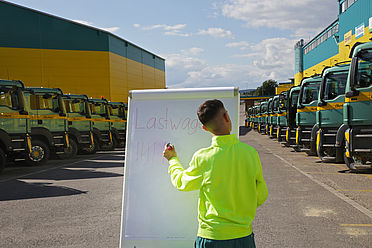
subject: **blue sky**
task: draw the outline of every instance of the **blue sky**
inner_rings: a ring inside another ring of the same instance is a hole
[[[237,86],[242,89],[249,88],[255,88],[268,78],[283,82],[290,78],[294,77],[294,56],[293,45],[301,38],[308,40],[319,32],[337,18],[338,10],[338,0],[198,0],[138,0],[134,1],[112,0],[11,0],[11,2],[93,26],[105,29],[141,47],[166,59],[166,83],[169,88],[192,87],[227,86]]]

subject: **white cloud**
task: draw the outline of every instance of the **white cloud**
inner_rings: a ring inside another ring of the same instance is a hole
[[[192,56],[196,56],[202,53],[203,51],[204,53],[204,49],[197,47],[193,47],[187,50],[181,50],[181,53],[185,55]]]
[[[249,47],[249,43],[245,41],[240,41],[242,42],[234,42],[226,44],[225,46],[231,48],[239,48],[241,50],[247,50]]]
[[[117,31],[120,30],[120,27],[110,27],[104,28],[106,27],[101,27],[95,26],[96,28],[104,30],[112,33]],[[90,22],[82,20],[73,20],[73,21],[84,25],[92,26],[95,24],[92,22]]]
[[[174,36],[188,37],[192,34],[180,32],[186,28],[187,25],[185,24],[168,25],[166,24],[159,24],[147,26],[142,26],[139,24],[136,24],[132,25],[136,28],[139,28],[146,31],[158,29],[163,30],[165,35]]]
[[[228,0],[221,5],[221,12],[224,16],[240,20],[245,21],[247,26],[254,27],[265,27],[292,30],[296,36],[302,35],[313,35],[319,31],[319,27],[325,27],[337,18],[338,10],[338,1],[310,0],[283,0],[279,1],[267,0]]]
[[[293,76],[293,47],[295,40],[284,38],[265,39],[259,43],[250,45],[246,53],[234,55],[235,57],[248,58],[245,64],[231,64],[209,65],[206,61],[196,58],[191,54],[186,51],[182,51],[182,54],[174,54],[165,56],[167,65],[167,85],[172,88],[188,87],[229,86],[238,86],[243,89],[246,88],[255,88],[267,79],[273,79],[279,81],[284,81]]]
[[[230,30],[225,30],[221,28],[217,28],[213,27],[215,28],[209,28],[206,30],[200,30],[196,33],[199,35],[209,35],[216,38],[235,38]]]

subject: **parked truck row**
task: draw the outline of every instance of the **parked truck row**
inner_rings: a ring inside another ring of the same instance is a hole
[[[78,153],[92,154],[99,150],[111,150],[117,147],[124,147],[125,143],[126,123],[126,104],[119,102],[109,102],[105,99],[92,99],[84,95],[63,94],[62,90],[47,88],[25,87],[21,81],[0,80],[0,173],[4,168],[7,162],[24,163],[30,165],[38,165],[47,162],[51,156],[63,159],[73,158]]]
[[[340,163],[344,162],[350,170],[356,170],[361,167],[370,167],[372,162],[372,41],[364,44],[359,43],[355,44],[350,53],[351,61],[346,61],[324,69],[321,75],[314,75],[308,78],[304,78],[299,86],[294,86],[290,90],[283,92],[278,95],[248,109],[246,125],[283,143],[287,146],[293,147],[297,151],[303,151],[310,155],[316,155],[323,161],[332,159],[336,162]]]

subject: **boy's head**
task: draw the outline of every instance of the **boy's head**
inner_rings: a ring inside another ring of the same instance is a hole
[[[215,99],[213,100],[209,100],[200,105],[198,109],[198,117],[202,124],[204,129],[216,135],[225,135],[230,134],[232,127],[230,117],[225,109],[223,103],[219,100]]]

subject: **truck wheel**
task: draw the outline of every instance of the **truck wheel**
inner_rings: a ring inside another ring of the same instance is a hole
[[[0,147],[0,175],[1,173],[5,167],[6,161],[6,156],[2,149]]]
[[[45,163],[49,160],[50,154],[50,150],[48,146],[42,141],[38,140],[33,140],[32,143],[31,153],[27,154],[26,159],[26,164],[27,164],[31,166],[35,166],[40,165]]]
[[[353,158],[348,158],[344,152],[344,161],[348,168],[352,171],[356,171],[355,162]]]
[[[85,151],[86,154],[94,154],[98,151],[100,147],[99,146],[98,140],[95,136],[93,139],[94,143],[92,146],[93,147],[86,148]]]
[[[72,138],[70,139],[69,140],[69,147],[66,151],[65,153],[57,155],[58,158],[61,159],[70,159],[74,158],[77,154],[78,150],[78,147],[76,141]]]

